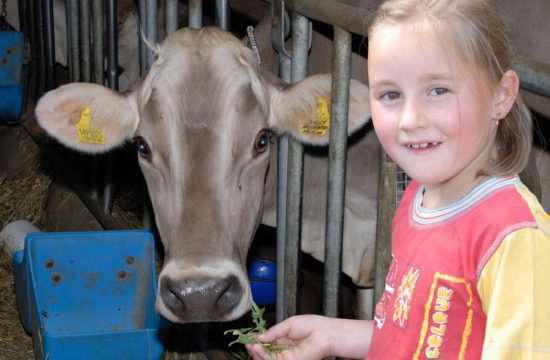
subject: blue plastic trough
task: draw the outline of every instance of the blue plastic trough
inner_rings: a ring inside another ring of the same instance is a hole
[[[13,122],[19,120],[22,112],[23,104],[23,87],[22,83],[23,75],[23,52],[24,44],[22,32],[12,31],[2,31],[0,34],[0,123],[5,122]]]
[[[29,233],[25,239],[25,249],[13,252],[17,303],[25,329],[32,334],[37,359],[62,360],[77,359],[81,360],[160,359],[165,348],[159,337],[160,330],[168,323],[156,313],[154,307],[156,291],[154,252],[154,242],[152,234],[146,231],[134,230],[128,231],[77,232],[59,233]]]

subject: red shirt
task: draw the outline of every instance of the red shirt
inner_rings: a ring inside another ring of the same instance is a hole
[[[422,190],[417,183],[412,183],[407,190],[393,221],[392,243],[393,258],[386,280],[385,292],[376,307],[373,337],[367,359],[480,359],[483,349],[487,318],[476,287],[481,271],[507,235],[519,228],[536,227],[536,221],[527,204],[516,190],[517,177],[490,179],[479,186],[467,197],[448,207],[432,211],[421,208]]]

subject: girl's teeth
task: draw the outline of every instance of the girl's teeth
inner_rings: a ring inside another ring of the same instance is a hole
[[[435,142],[431,142],[433,143],[428,143],[414,144],[410,144],[409,146],[414,149],[422,149],[426,148],[431,145],[431,146],[435,146],[439,143]]]

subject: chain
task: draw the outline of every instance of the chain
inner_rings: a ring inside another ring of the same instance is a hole
[[[1,31],[5,31],[9,29],[6,18],[7,16],[7,6],[6,1],[8,0],[2,0],[2,6],[0,14],[0,29]]]

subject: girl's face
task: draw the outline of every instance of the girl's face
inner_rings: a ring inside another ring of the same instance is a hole
[[[444,51],[432,36],[416,36],[400,26],[381,28],[371,36],[369,44],[368,69],[373,122],[378,137],[389,156],[412,178],[425,185],[426,192],[439,189],[440,205],[454,193],[469,191],[477,180],[478,171],[487,164],[493,151],[497,122],[492,119],[494,113],[493,96],[483,84],[483,79],[478,78],[465,66]]]

